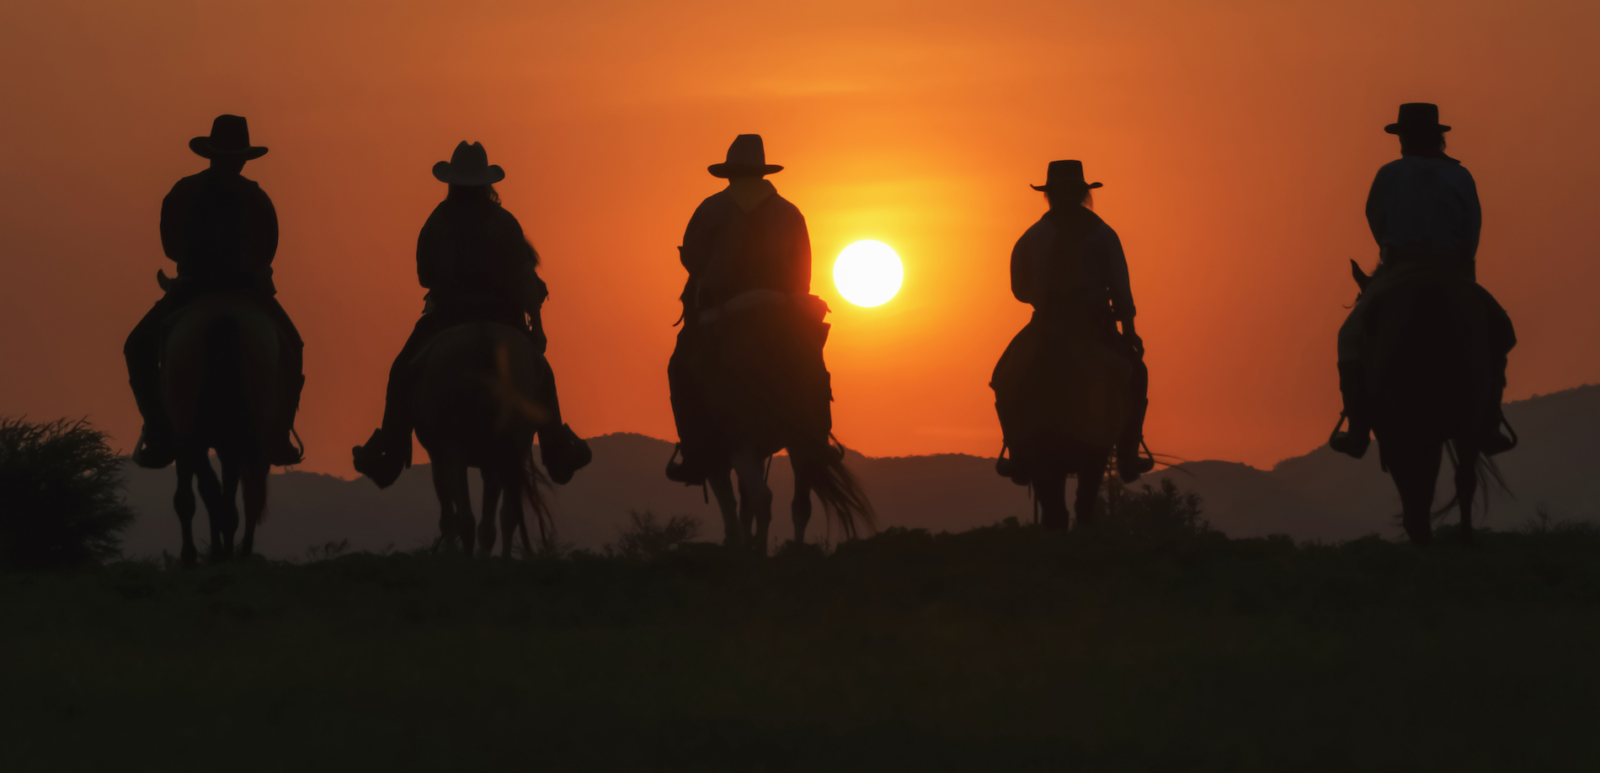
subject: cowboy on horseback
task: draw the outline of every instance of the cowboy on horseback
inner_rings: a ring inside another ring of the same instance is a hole
[[[173,426],[161,399],[162,343],[166,320],[198,298],[215,293],[240,293],[250,298],[274,322],[280,342],[280,366],[288,427],[285,435],[269,440],[268,463],[283,466],[300,463],[304,451],[293,442],[292,418],[297,411],[303,384],[303,344],[292,321],[276,299],[271,266],[278,244],[278,223],[272,201],[257,183],[241,175],[245,163],[267,154],[267,147],[251,146],[246,118],[223,114],[215,119],[209,136],[194,137],[188,145],[193,152],[210,161],[210,168],[179,180],[162,202],[160,233],[164,254],[177,264],[177,279],[168,280],[163,271],[159,275],[165,294],[134,328],[123,347],[131,385],[144,425],[132,458],[141,467],[160,470],[174,461]]]
[[[772,500],[762,463],[787,448],[795,475],[795,541],[803,543],[813,492],[850,537],[859,523],[872,524],[873,510],[857,480],[843,464],[844,448],[832,440],[830,376],[822,355],[828,332],[826,303],[810,293],[811,249],[804,216],[764,178],[784,168],[766,162],[762,137],[750,133],[735,138],[723,162],[708,166],[711,175],[729,180],[726,188],[704,200],[691,217],[679,252],[689,277],[682,293],[683,325],[667,370],[679,446],[665,473],[669,479],[691,485],[706,484],[716,494],[730,546],[748,542],[760,552],[766,548]],[[737,515],[731,478],[738,474]]]
[[[460,142],[449,162],[439,161],[433,168],[434,177],[449,186],[446,198],[436,207],[422,228],[417,247],[418,282],[427,290],[424,312],[391,367],[382,424],[365,445],[352,448],[355,468],[384,488],[393,483],[412,458],[413,405],[418,377],[415,363],[433,337],[448,328],[472,322],[497,322],[521,331],[536,348],[544,377],[534,398],[544,418],[538,429],[542,460],[552,479],[564,484],[593,458],[588,447],[561,418],[553,376],[544,354],[547,344],[540,313],[548,292],[536,269],[540,260],[515,217],[502,206],[493,185],[506,177],[500,165],[489,165],[482,144]]]
[[[1084,398],[1038,384],[1043,374],[1058,373],[1065,382],[1081,382],[1089,371],[1104,370],[1127,376],[1114,380],[1108,404],[1123,406],[1121,422],[1100,433],[1115,443],[1118,473],[1128,483],[1154,468],[1154,459],[1140,454],[1147,405],[1148,370],[1143,361],[1144,346],[1135,329],[1135,309],[1126,259],[1116,232],[1092,210],[1092,191],[1103,184],[1085,181],[1081,160],[1051,161],[1045,186],[1029,186],[1044,193],[1050,208],[1016,243],[1011,258],[1011,284],[1015,299],[1035,307],[1034,317],[998,363],[993,385],[1011,458],[1001,458],[996,471],[1019,482],[1030,482],[1036,462],[1030,440],[1047,423],[1041,414],[1092,410],[1094,406],[1044,405]],[[1036,400],[1027,395],[1043,389]],[[1098,394],[1090,388],[1081,395]]]
[[[711,175],[729,180],[728,187],[704,200],[692,215],[680,249],[680,259],[689,276],[683,294],[683,326],[667,371],[683,462],[669,464],[667,478],[690,485],[700,485],[714,461],[726,455],[727,439],[719,436],[708,416],[707,401],[713,399],[693,373],[697,359],[703,361],[714,344],[711,323],[755,306],[801,302],[810,299],[811,257],[809,237],[804,217],[792,203],[780,196],[765,176],[781,171],[784,167],[766,163],[762,138],[757,134],[738,135],[728,150],[726,161],[707,167]]]
[[[1368,318],[1374,305],[1395,290],[1418,282],[1457,281],[1469,284],[1489,319],[1489,338],[1496,369],[1490,388],[1492,404],[1485,407],[1481,438],[1482,452],[1491,455],[1509,450],[1516,442],[1499,431],[1504,419],[1501,410],[1508,353],[1516,341],[1509,317],[1489,292],[1476,283],[1476,259],[1482,216],[1474,179],[1460,161],[1445,155],[1445,135],[1452,127],[1440,124],[1438,106],[1428,103],[1401,104],[1398,119],[1384,130],[1399,137],[1402,157],[1383,166],[1373,182],[1366,205],[1367,222],[1379,247],[1379,264],[1340,331],[1338,367],[1347,431],[1336,430],[1329,442],[1332,449],[1360,459],[1369,445],[1373,421],[1366,347]]]

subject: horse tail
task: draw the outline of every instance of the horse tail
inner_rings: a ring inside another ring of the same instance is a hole
[[[1485,510],[1487,513],[1488,496],[1491,492],[1491,488],[1510,494],[1511,490],[1497,464],[1491,456],[1479,454],[1475,463],[1482,493]],[[1429,514],[1430,518],[1437,520],[1459,505],[1459,493],[1453,493],[1449,501],[1437,510]],[[1459,457],[1453,442],[1446,442],[1445,447],[1453,472],[1459,469]]]
[[[790,449],[828,515],[836,520],[847,539],[857,537],[858,523],[875,530],[875,512],[857,477],[845,465],[846,447],[830,434],[831,443],[824,443],[819,447],[810,446]]]
[[[540,552],[553,553],[557,548],[555,524],[548,504],[545,500],[543,493],[549,486],[549,480],[534,462],[531,443],[522,452],[518,465],[517,475],[519,492],[532,512],[540,533]],[[525,555],[532,555],[534,551],[530,539],[525,517],[519,526]]]

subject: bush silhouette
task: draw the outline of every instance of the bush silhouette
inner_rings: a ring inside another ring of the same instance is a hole
[[[658,558],[683,543],[691,541],[699,534],[699,522],[691,516],[677,515],[669,517],[665,523],[660,523],[652,512],[629,510],[630,526],[619,528],[619,540],[605,547],[607,554],[627,559],[646,560]]]
[[[82,420],[31,424],[22,419],[0,419],[0,568],[51,568],[115,558],[119,553],[119,533],[133,521],[133,512],[120,500],[120,459],[106,444],[106,435]]]
[[[1182,492],[1170,478],[1162,480],[1158,489],[1153,489],[1147,484],[1140,486],[1138,490],[1128,488],[1115,476],[1108,476],[1097,507],[1106,516],[1105,520],[1119,530],[1150,536],[1178,534],[1199,534],[1210,530],[1209,523],[1201,518],[1203,502],[1199,494]]]

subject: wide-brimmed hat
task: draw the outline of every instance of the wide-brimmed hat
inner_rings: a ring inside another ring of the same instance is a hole
[[[267,147],[253,146],[250,143],[247,121],[244,117],[226,114],[215,117],[210,135],[195,137],[189,141],[189,147],[195,153],[205,158],[240,158],[251,160],[259,158],[269,152]]]
[[[1101,182],[1089,183],[1085,181],[1082,162],[1077,160],[1058,160],[1050,162],[1047,169],[1047,182],[1041,186],[1030,185],[1034,190],[1047,192],[1054,191],[1083,191],[1103,187]]]
[[[1427,131],[1447,132],[1451,130],[1451,126],[1439,124],[1439,111],[1436,104],[1428,103],[1406,103],[1399,106],[1398,122],[1385,126],[1386,133],[1398,134]]]
[[[461,141],[455,149],[449,162],[441,161],[435,164],[432,171],[437,180],[448,184],[463,186],[476,186],[489,185],[502,181],[506,176],[501,166],[488,164],[486,151],[480,143],[476,142],[469,145],[466,141]]]
[[[766,163],[763,140],[759,134],[743,134],[737,136],[728,149],[725,162],[708,166],[709,173],[715,177],[724,178],[747,176],[762,176],[780,171],[785,167]]]

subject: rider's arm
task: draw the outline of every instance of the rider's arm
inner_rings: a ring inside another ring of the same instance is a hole
[[[1015,243],[1011,256],[1010,267],[1011,288],[1015,298],[1022,303],[1031,303],[1035,300],[1032,293],[1031,248],[1030,236],[1033,232],[1032,228]]]
[[[164,254],[171,260],[181,263],[184,257],[184,241],[182,231],[182,218],[183,200],[187,198],[183,190],[186,180],[180,180],[163,200],[160,217],[160,235]]]
[[[1111,299],[1113,312],[1117,319],[1128,321],[1124,328],[1131,327],[1131,321],[1137,313],[1132,294],[1130,275],[1125,255],[1118,236],[1109,226],[1101,225],[1091,235],[1088,249],[1101,251],[1108,269],[1107,278],[1107,285]]]
[[[812,268],[812,256],[808,230],[803,215],[796,209],[793,216],[794,220],[791,226],[788,273],[784,280],[787,285],[786,291],[796,294],[809,294]]]
[[[1471,279],[1475,282],[1475,256],[1479,245],[1482,220],[1481,206],[1473,178],[1464,168],[1460,168],[1464,182],[1462,194],[1467,211],[1466,231],[1463,235],[1463,243],[1464,256]]]

